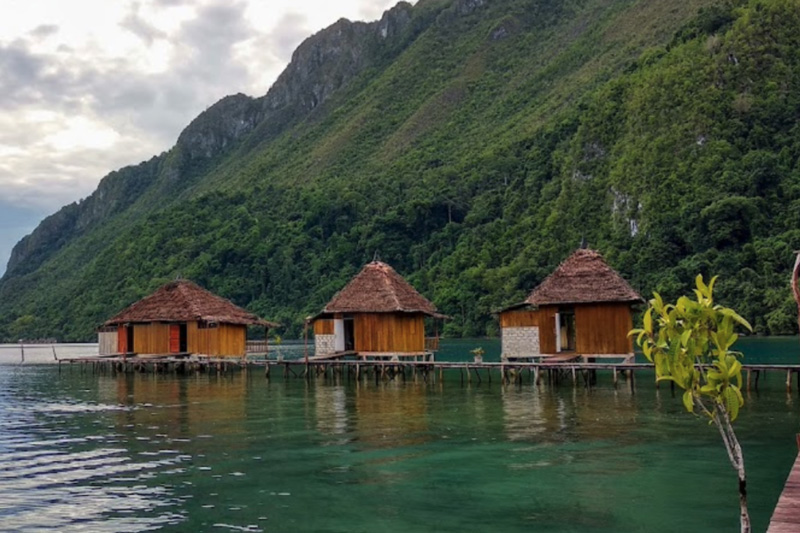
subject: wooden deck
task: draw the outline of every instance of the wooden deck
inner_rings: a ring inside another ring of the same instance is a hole
[[[501,383],[567,385],[592,387],[598,383],[598,371],[610,371],[614,388],[622,379],[633,392],[635,378],[654,379],[652,364],[628,362],[594,362],[541,360],[536,362],[505,361],[491,362],[417,360],[409,359],[388,360],[384,358],[360,359],[348,359],[341,357],[333,357],[283,360],[277,359],[262,359],[164,356],[156,358],[130,357],[82,357],[57,360],[60,371],[62,366],[87,368],[100,372],[178,372],[182,373],[211,371],[222,372],[262,368],[266,377],[270,376],[271,370],[277,369],[285,379],[291,376],[309,378],[313,375],[327,375],[359,379],[368,374],[392,381],[396,376],[405,379],[406,374],[421,375],[425,381],[444,381],[445,372],[458,372],[461,382],[471,382],[473,378],[480,384],[484,379],[490,383],[498,372]],[[759,382],[767,373],[785,375],[786,392],[790,394],[795,377],[800,392],[800,364],[743,364],[743,370],[746,375],[746,391],[758,390]]]
[[[800,453],[799,453],[790,472],[781,495],[774,511],[766,533],[795,533],[800,531]],[[798,436],[798,444],[800,447],[800,436]]]

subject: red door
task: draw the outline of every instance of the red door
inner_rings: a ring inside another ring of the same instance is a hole
[[[127,332],[127,328],[121,324],[118,328],[118,334],[117,353],[128,353]]]
[[[169,345],[170,353],[180,353],[180,325],[176,324],[170,324],[169,329]]]

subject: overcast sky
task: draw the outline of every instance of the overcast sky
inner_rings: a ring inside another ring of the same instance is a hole
[[[4,271],[12,246],[44,217],[64,205],[89,195],[103,176],[115,169],[145,160],[170,148],[183,128],[204,109],[226,95],[240,92],[261,97],[291,59],[291,53],[305,38],[343,17],[353,20],[374,21],[398,0],[0,0],[0,239],[0,275]]]

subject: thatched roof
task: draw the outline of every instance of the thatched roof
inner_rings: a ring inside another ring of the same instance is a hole
[[[136,302],[105,322],[104,326],[126,323],[159,322],[180,322],[203,321],[221,324],[258,325],[275,327],[279,325],[263,320],[249,312],[187,280],[176,280],[162,286],[152,294]]]
[[[539,285],[533,290],[525,301],[509,308],[531,305],[535,306],[546,305],[611,302],[630,303],[644,302],[642,297],[613,269],[609,266],[597,251],[586,249],[579,249],[564,261]]]
[[[364,266],[362,270],[340,291],[329,302],[320,315],[326,315],[336,313],[360,313],[416,312],[443,318],[432,303],[421,295],[401,276],[389,265],[379,261],[373,261]]]

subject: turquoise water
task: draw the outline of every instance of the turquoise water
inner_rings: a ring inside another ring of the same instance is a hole
[[[738,526],[736,481],[714,428],[686,414],[667,388],[656,390],[643,371],[633,392],[625,381],[615,390],[609,375],[601,374],[596,388],[508,386],[491,383],[461,385],[458,372],[446,373],[444,383],[350,381],[265,379],[260,371],[230,375],[134,375],[115,377],[47,366],[0,366],[0,523],[5,531],[319,531],[331,532],[371,531],[589,531],[614,532],[733,531]],[[746,458],[754,532],[764,530],[797,452],[794,437],[800,428],[798,391],[786,394],[783,374],[776,372],[761,379],[759,392],[751,391],[737,425]],[[747,339],[747,358],[787,362],[799,352],[796,339]],[[496,354],[498,341],[449,341],[440,358],[468,358],[469,350],[484,342],[488,360]]]

